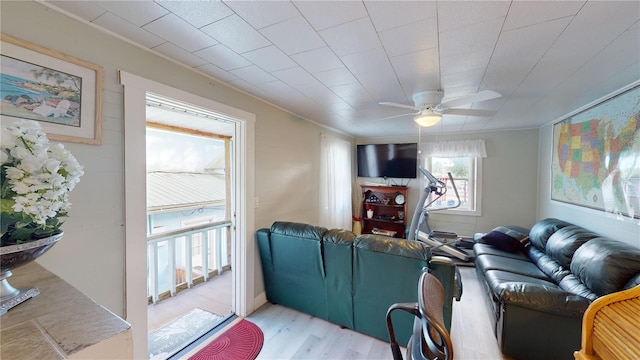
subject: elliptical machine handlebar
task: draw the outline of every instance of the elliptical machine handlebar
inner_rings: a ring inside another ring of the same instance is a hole
[[[427,178],[428,182],[423,191],[415,209],[408,235],[407,234],[408,240],[416,240],[418,227],[422,220],[428,217],[428,207],[442,196],[446,194],[447,190],[446,183],[437,178],[427,170],[419,166],[420,172]],[[451,173],[449,171],[448,176],[456,197],[456,202],[454,205],[432,210],[433,211],[437,211],[455,208],[459,207],[462,204],[454,181]],[[428,197],[432,192],[438,196],[426,204],[425,204]]]

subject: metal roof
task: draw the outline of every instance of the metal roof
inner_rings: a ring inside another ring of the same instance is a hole
[[[155,171],[147,173],[147,212],[162,212],[195,208],[217,206],[221,206],[225,205],[225,176],[220,174],[198,173],[170,172]]]

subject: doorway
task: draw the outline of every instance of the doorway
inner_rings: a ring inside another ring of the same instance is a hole
[[[124,85],[125,201],[126,222],[125,231],[126,270],[125,293],[125,319],[132,324],[134,358],[147,358],[147,280],[145,275],[148,262],[139,260],[146,258],[146,166],[146,100],[149,95],[158,96],[169,102],[180,104],[188,104],[214,113],[218,116],[232,122],[235,128],[236,140],[230,146],[230,156],[235,165],[235,176],[231,180],[236,191],[229,197],[235,211],[232,216],[235,237],[232,241],[232,252],[234,268],[232,282],[235,312],[239,316],[245,316],[253,310],[254,294],[255,245],[252,240],[255,231],[253,202],[254,194],[253,174],[254,170],[254,139],[255,115],[224,104],[128,73],[120,71],[120,83]]]
[[[235,140],[235,128],[233,122],[218,117],[210,111],[184,104],[169,103],[153,95],[147,95],[146,122],[147,230],[148,327],[149,334],[148,351],[152,359],[166,359],[234,314],[232,247],[231,239],[236,238],[230,215],[236,212],[230,200],[235,169],[231,160],[230,149]]]

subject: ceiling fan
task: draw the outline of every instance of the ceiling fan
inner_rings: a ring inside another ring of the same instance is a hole
[[[402,114],[379,119],[377,120],[383,120],[410,115],[414,115],[414,121],[424,127],[432,126],[438,123],[444,115],[481,116],[488,116],[493,115],[496,111],[477,109],[456,109],[455,107],[473,103],[495,99],[502,96],[495,91],[487,90],[449,100],[445,102],[441,102],[444,96],[442,91],[439,90],[435,91],[427,91],[419,92],[413,95],[414,106],[391,102],[380,102],[381,105],[410,109],[416,112]]]

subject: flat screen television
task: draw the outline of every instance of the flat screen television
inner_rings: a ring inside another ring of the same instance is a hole
[[[402,143],[400,144],[375,144],[357,145],[357,176],[362,177],[385,178],[417,178],[417,172],[418,159],[417,150],[417,143]]]

